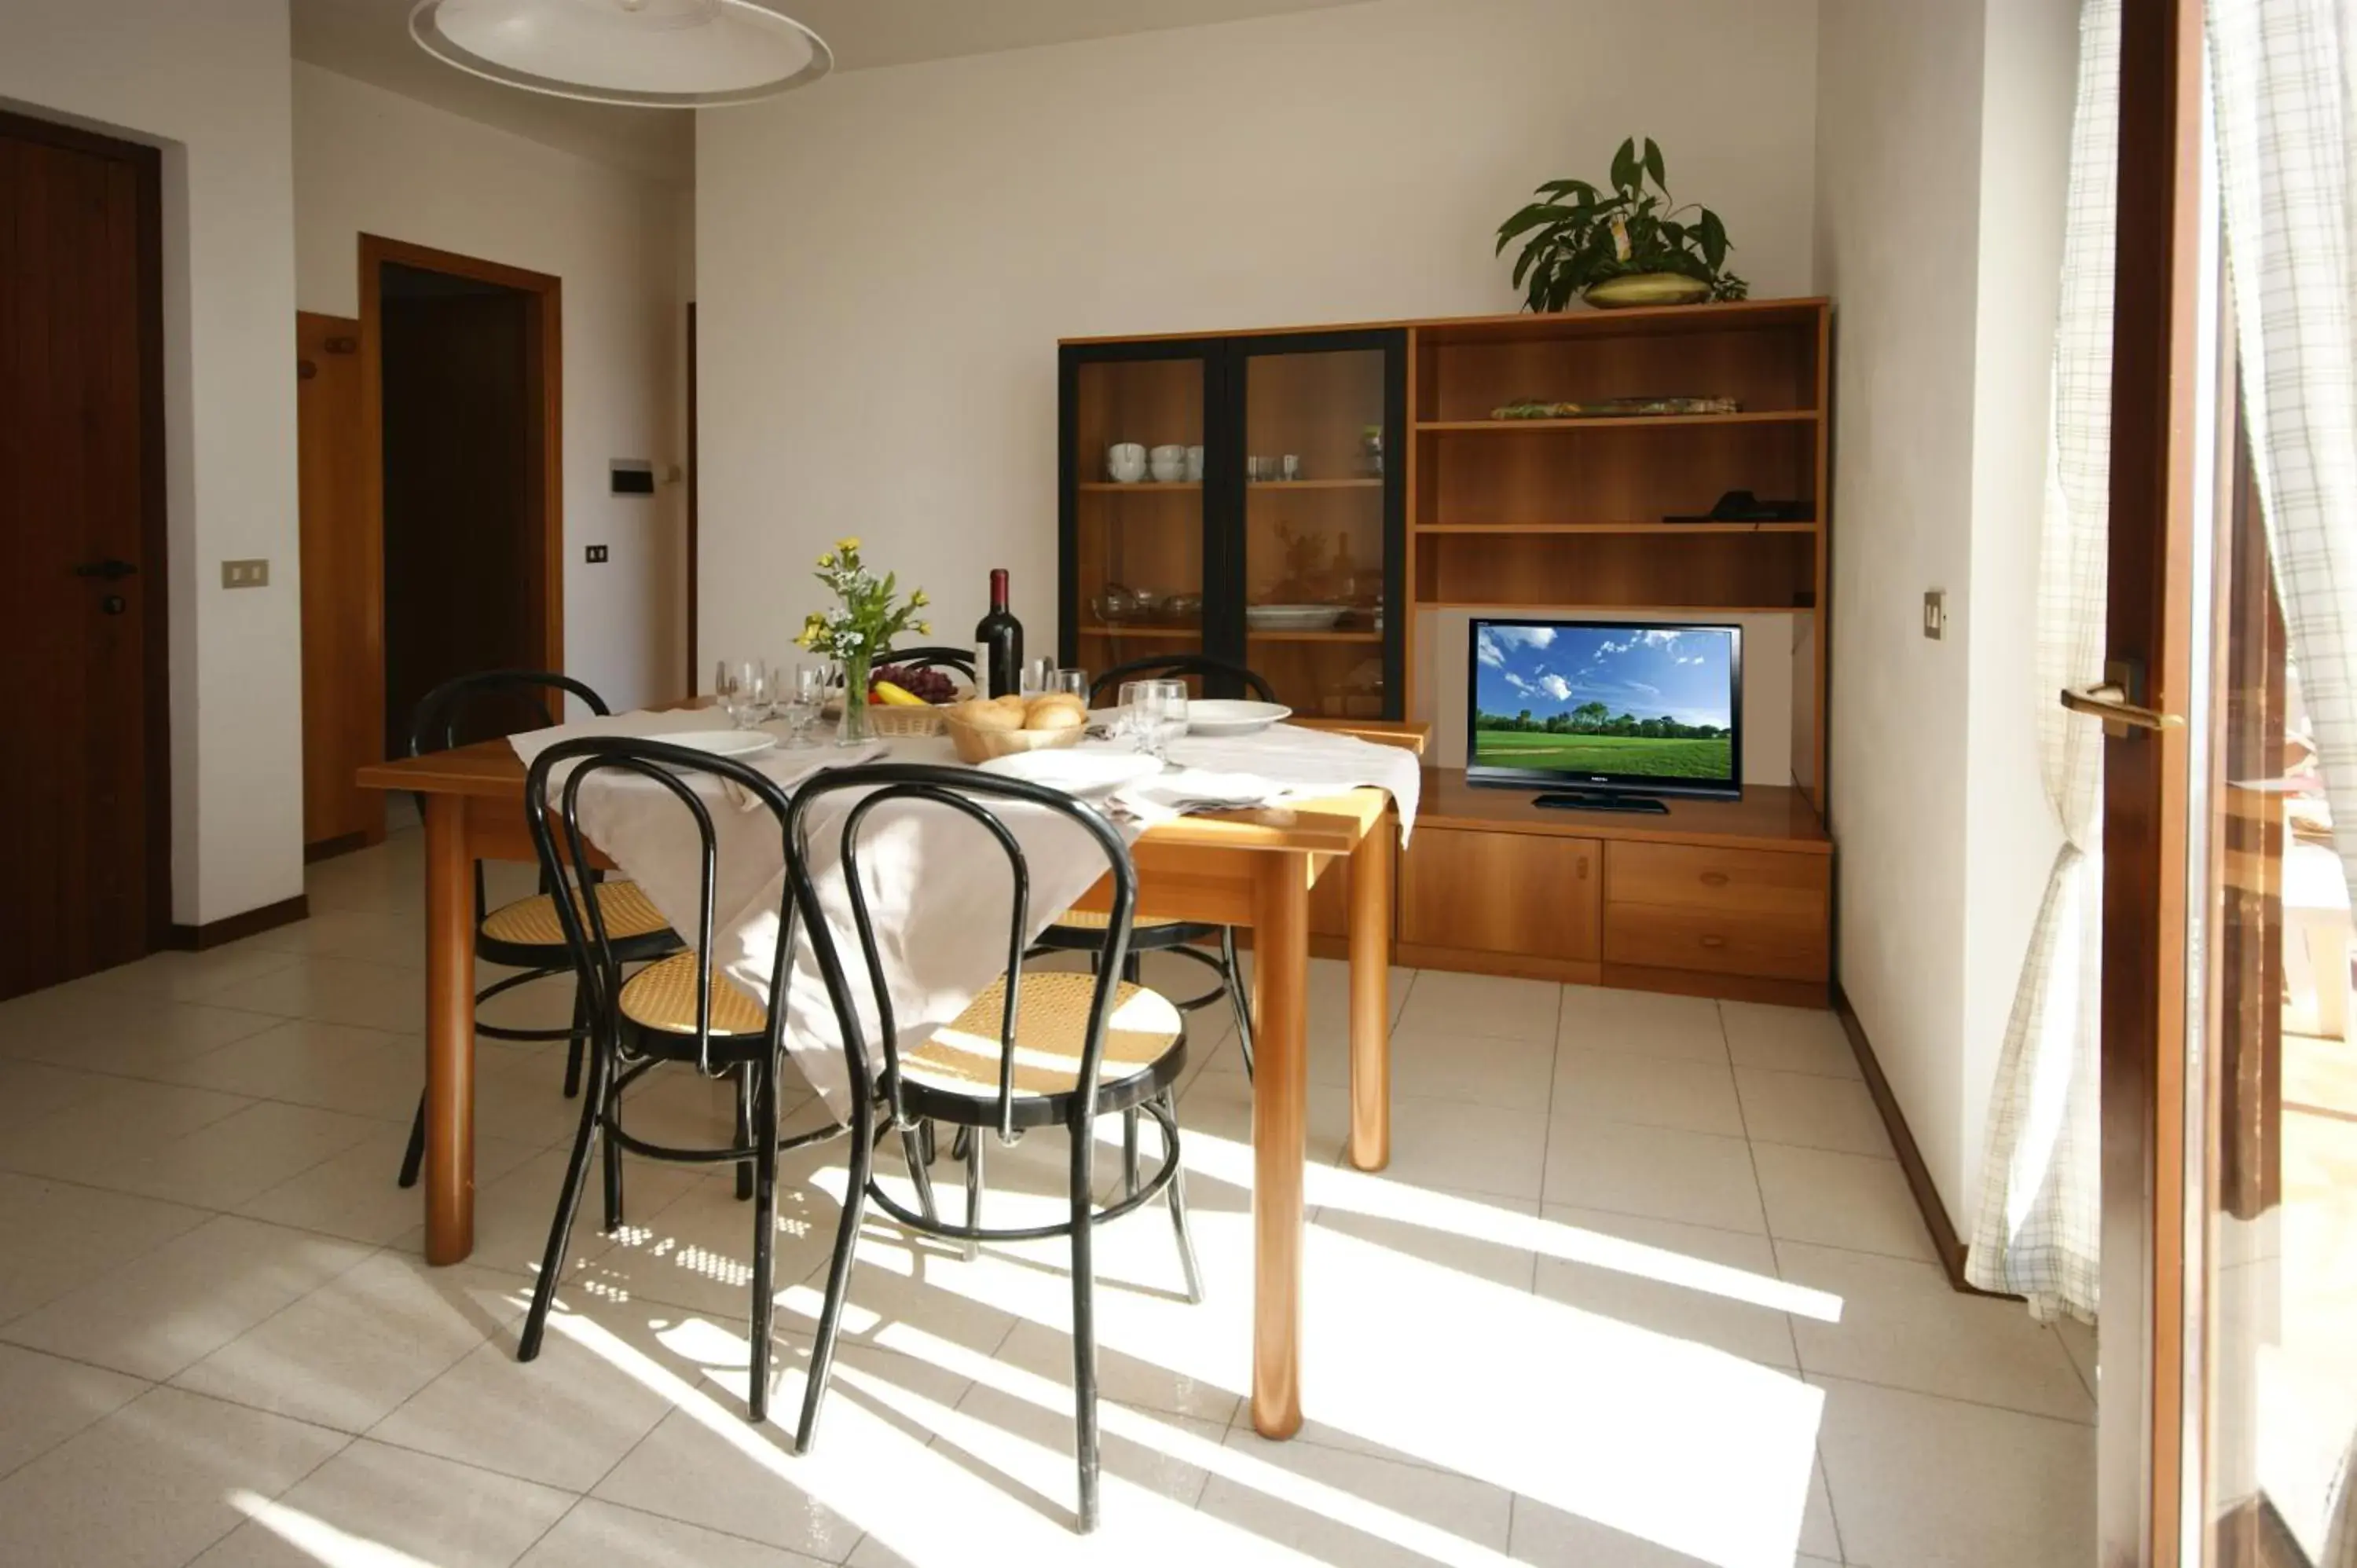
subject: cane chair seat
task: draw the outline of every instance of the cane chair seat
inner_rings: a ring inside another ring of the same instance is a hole
[[[1106,912],[1067,909],[1055,919],[1053,928],[1100,933],[1108,929],[1110,917]],[[1140,916],[1133,919],[1133,931],[1140,931],[1175,927],[1185,923],[1168,917]]]
[[[646,966],[623,983],[618,1004],[624,1018],[642,1028],[663,1034],[694,1036],[697,1028],[698,959],[693,952],[683,952]],[[711,993],[711,1032],[716,1036],[759,1036],[767,1030],[765,1008],[724,975],[715,974]]]
[[[554,896],[543,895],[517,900],[491,911],[479,925],[481,937],[511,946],[534,946],[563,950],[566,941]],[[666,930],[669,922],[635,882],[607,881],[597,886],[597,908],[610,939],[615,940],[653,935]],[[588,918],[576,887],[573,893],[576,914],[588,932]]]
[[[1096,980],[1088,974],[1038,972],[1022,976],[1015,1044],[1014,1094],[1019,1100],[1042,1100],[1071,1094],[1075,1090]],[[904,1082],[946,1095],[994,1101],[998,1094],[1006,980],[1001,976],[949,1025],[900,1058]],[[1154,1071],[1178,1049],[1184,1030],[1179,1011],[1170,1001],[1146,986],[1121,982],[1107,1026],[1099,1078],[1101,1092],[1110,1092]]]

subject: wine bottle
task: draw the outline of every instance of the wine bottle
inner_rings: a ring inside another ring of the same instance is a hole
[[[1008,572],[1002,568],[990,572],[990,609],[975,628],[975,678],[979,694],[992,697],[1019,693],[1023,651],[1021,624],[1008,610]]]

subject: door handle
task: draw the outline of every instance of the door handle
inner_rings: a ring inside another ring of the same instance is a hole
[[[70,575],[84,578],[98,578],[113,581],[135,575],[139,571],[135,564],[117,559],[80,564],[70,568]]]
[[[2095,685],[2062,689],[2059,698],[2065,709],[2102,719],[2106,735],[2116,739],[2136,731],[2158,732],[2184,727],[2183,717],[2142,705],[2133,699],[2142,695],[2142,670],[2133,661],[2115,660],[2105,663],[2104,682]]]

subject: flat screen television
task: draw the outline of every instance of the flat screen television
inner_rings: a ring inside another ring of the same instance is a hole
[[[1468,780],[1480,785],[1551,788],[1563,798],[1541,797],[1539,803],[1584,809],[1660,811],[1662,794],[1735,798],[1741,792],[1741,630],[1736,626],[1490,618],[1476,617],[1469,628]]]

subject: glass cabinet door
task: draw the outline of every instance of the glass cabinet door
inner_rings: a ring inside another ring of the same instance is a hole
[[[1209,371],[1206,349],[1141,344],[1133,349],[1115,346],[1067,365],[1064,575],[1065,660],[1086,670],[1092,680],[1116,665],[1152,654],[1204,652],[1206,441]]]
[[[1396,471],[1402,444],[1400,350],[1396,334],[1351,334],[1292,342],[1243,341],[1241,353],[1242,609],[1244,663],[1274,684],[1278,700],[1308,718],[1382,718],[1398,712],[1400,629],[1385,610],[1399,604],[1402,492]]]

